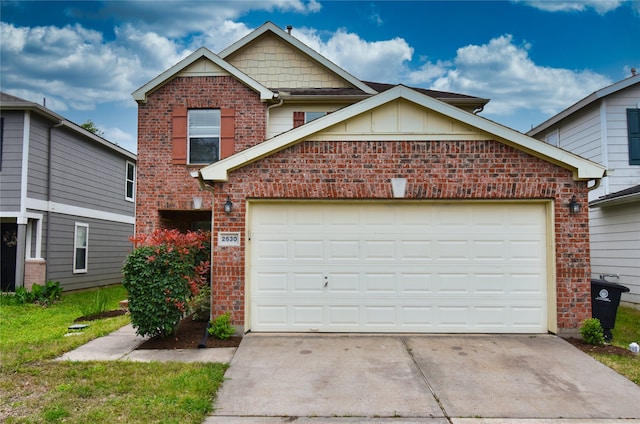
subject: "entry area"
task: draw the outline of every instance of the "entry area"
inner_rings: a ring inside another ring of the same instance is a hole
[[[255,332],[290,331],[298,332],[489,333],[546,333],[549,329],[549,284],[547,203],[488,202],[249,202],[248,250],[248,329]]]

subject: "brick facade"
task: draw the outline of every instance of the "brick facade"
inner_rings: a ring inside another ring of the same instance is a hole
[[[159,211],[190,211],[194,195],[204,199],[202,211],[213,210],[214,233],[213,274],[214,316],[231,310],[234,325],[243,325],[245,313],[245,247],[244,243],[246,203],[248,199],[393,199],[390,178],[401,177],[407,178],[406,199],[500,199],[542,199],[554,202],[557,314],[559,331],[572,332],[591,314],[589,240],[586,182],[575,182],[570,171],[496,141],[412,141],[302,142],[230,173],[228,183],[215,183],[213,203],[210,193],[201,190],[190,173],[200,166],[172,164],[173,110],[188,108],[222,108],[235,110],[235,130],[234,151],[238,152],[264,141],[266,130],[266,104],[260,102],[258,95],[232,77],[178,77],[148,95],[148,102],[139,104],[138,169],[136,233],[148,233],[163,226]],[[215,245],[218,230],[241,232],[241,247],[219,247]],[[579,214],[570,216],[567,205],[574,195],[583,206]],[[224,214],[222,206],[228,197],[234,203],[234,212],[229,215]]]
[[[197,165],[172,165],[173,111],[178,109],[215,108],[235,110],[235,152],[243,150],[264,140],[266,132],[265,117],[266,105],[259,101],[259,96],[243,84],[231,77],[178,77],[149,95],[146,103],[140,103],[138,107],[138,146],[136,212],[136,233],[151,233],[154,229],[164,227],[158,211],[162,210],[175,211],[193,211],[193,197],[201,197],[203,201],[202,210],[211,210],[211,197],[209,193],[200,189],[197,180],[189,173],[202,167]]]
[[[591,314],[588,212],[585,206],[578,215],[570,215],[567,206],[573,195],[584,207],[587,203],[587,187],[585,182],[575,182],[570,171],[495,141],[319,142],[307,141],[288,148],[230,173],[228,182],[215,184],[214,205],[214,231],[232,231],[242,233],[241,247],[213,247],[214,316],[232,310],[234,324],[242,325],[244,320],[245,254],[244,242],[246,205],[247,199],[392,199],[390,178],[401,177],[407,178],[406,199],[543,199],[554,201],[555,241],[558,327],[560,331],[572,332]],[[234,212],[227,216],[221,208],[228,195],[234,205]]]

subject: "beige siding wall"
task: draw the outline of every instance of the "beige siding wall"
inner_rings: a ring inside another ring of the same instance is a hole
[[[292,46],[285,43],[274,35],[266,34],[259,39],[225,59],[230,63],[268,88],[339,88],[350,87],[350,84]]]
[[[293,112],[332,112],[339,109],[345,105],[331,104],[315,104],[306,104],[284,105],[270,109],[269,113],[267,133],[267,138],[271,138],[292,129],[293,127]]]
[[[593,277],[597,277],[601,274],[620,274],[619,282],[632,290],[622,296],[624,301],[640,304],[640,203],[612,207],[598,208],[590,210],[591,265]],[[616,282],[616,278],[608,280]]]

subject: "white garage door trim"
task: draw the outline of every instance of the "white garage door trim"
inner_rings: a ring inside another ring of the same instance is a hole
[[[246,330],[272,332],[367,332],[544,333],[555,328],[555,295],[553,249],[551,202],[436,202],[353,202],[253,201],[248,203],[247,244]]]

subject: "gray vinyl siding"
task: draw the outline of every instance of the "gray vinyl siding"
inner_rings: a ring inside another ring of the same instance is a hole
[[[52,213],[50,214],[51,228],[50,233],[49,256],[47,260],[47,280],[60,281],[64,290],[76,290],[118,283],[122,282],[122,268],[127,256],[133,248],[129,238],[133,233],[133,225],[105,221]],[[74,243],[75,223],[88,224],[89,228],[87,263],[87,273],[73,273]]]
[[[630,108],[637,108],[640,101],[640,86],[635,86],[616,93],[606,98],[607,137],[608,143],[609,193],[614,193],[621,190],[640,184],[640,165],[629,165],[629,159],[628,138],[627,115],[626,110]]]
[[[591,257],[592,275],[596,277],[601,274],[620,274],[619,282],[632,290],[622,296],[624,301],[640,304],[640,202],[610,207],[596,208],[590,210],[590,223]]]
[[[27,197],[41,200],[47,200],[48,162],[48,150],[49,128],[54,124],[49,120],[44,120],[38,115],[31,113],[30,130],[28,172],[28,176]]]
[[[600,109],[598,103],[591,105],[575,114],[575,119],[565,125],[560,127],[559,142],[559,147],[572,152],[597,163],[603,163],[601,143],[601,134]]]
[[[20,211],[20,206],[21,171],[23,138],[24,112],[20,111],[3,111],[2,116],[4,119],[1,171],[0,169],[0,211]]]
[[[62,128],[54,130],[51,169],[52,186],[50,200],[59,203],[130,216],[134,216],[134,202],[125,200],[126,167],[127,157],[118,154],[100,145],[80,139],[73,133],[66,129]]]

